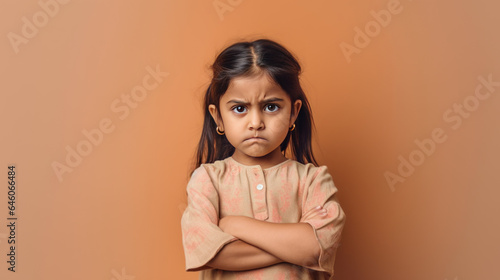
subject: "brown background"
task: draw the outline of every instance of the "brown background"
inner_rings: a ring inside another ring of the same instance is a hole
[[[179,220],[186,202],[185,187],[201,126],[201,98],[210,78],[208,67],[219,50],[240,39],[271,38],[285,45],[297,56],[305,69],[301,80],[312,105],[317,128],[315,152],[321,163],[329,166],[339,191],[340,199],[348,218],[337,260],[335,279],[437,279],[497,279],[500,250],[499,194],[500,86],[480,87],[481,100],[473,95],[482,78],[500,81],[499,5],[491,1],[378,0],[374,1],[265,1],[261,0],[179,1],[69,1],[65,4],[48,0],[50,16],[37,1],[2,1],[0,11],[1,113],[0,168],[4,184],[0,192],[0,279],[117,279],[197,279],[197,273],[185,273]],[[17,171],[16,273],[7,271],[7,166],[15,163]],[[66,164],[67,149],[86,148],[83,130],[95,131],[103,120],[114,128],[88,149],[85,156],[58,180],[52,163]],[[120,96],[130,96],[148,75],[148,67],[170,74],[131,107],[126,117],[111,106],[124,106]],[[442,132],[426,155],[415,142],[431,138],[434,130]],[[397,171],[402,158],[414,167],[412,174]],[[402,177],[391,186],[385,178],[386,171]],[[358,47],[352,55],[344,55],[341,46]],[[219,14],[214,5],[227,5]],[[385,27],[375,21],[382,17]]]

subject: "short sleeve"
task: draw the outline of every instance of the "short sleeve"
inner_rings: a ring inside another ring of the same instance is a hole
[[[313,267],[307,267],[315,270],[328,272],[331,275],[333,275],[334,265],[337,248],[340,244],[341,234],[345,221],[345,214],[340,206],[336,195],[337,189],[334,184],[331,176],[325,166],[311,169],[311,174],[306,181],[307,187],[307,195],[303,201],[302,210],[302,215],[320,204],[327,211],[327,218],[316,217],[302,221],[310,224],[313,228],[321,249],[318,262],[319,266]]]
[[[186,270],[189,271],[202,267],[215,256],[222,247],[237,238],[224,232],[218,227],[219,217],[219,196],[205,168],[201,166],[194,171],[189,182],[187,187],[188,205],[182,216],[181,223],[183,244],[186,262]]]

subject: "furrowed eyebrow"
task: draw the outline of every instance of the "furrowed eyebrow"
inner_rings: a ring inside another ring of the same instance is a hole
[[[243,105],[247,105],[250,103],[238,100],[230,100],[226,103],[229,104],[231,103],[236,104]]]
[[[265,99],[258,103],[263,104],[264,104],[276,102],[283,102],[284,100],[285,99],[274,97],[276,98],[271,98]],[[243,105],[247,105],[251,103],[243,101],[237,100],[230,100],[226,103],[228,104],[232,103],[233,104]]]
[[[259,103],[263,104],[268,103],[279,102],[283,102],[284,100],[285,99],[275,97],[273,98],[266,99]]]

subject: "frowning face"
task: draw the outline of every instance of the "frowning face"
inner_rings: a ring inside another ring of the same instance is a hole
[[[243,164],[250,165],[272,166],[284,160],[280,147],[290,128],[294,123],[301,106],[301,101],[297,100],[294,104],[294,114],[292,115],[292,105],[288,94],[276,83],[272,80],[266,72],[263,71],[256,75],[248,77],[240,77],[232,79],[227,90],[220,100],[220,118],[215,105],[209,105],[209,111],[220,129],[224,131],[228,140],[235,149],[233,159]]]

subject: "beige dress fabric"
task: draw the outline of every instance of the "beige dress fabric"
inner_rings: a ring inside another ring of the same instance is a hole
[[[288,263],[282,263],[263,268],[244,271],[228,271],[213,269],[200,271],[200,279],[331,279],[334,273],[335,255],[340,242],[342,229],[345,221],[345,215],[336,198],[337,189],[325,165],[318,168],[311,164],[303,164],[290,159],[270,168],[263,169],[259,166],[245,166],[230,157],[212,164],[204,164],[195,170],[187,186],[188,204],[181,221],[183,242],[186,261],[186,271],[194,270],[203,266],[214,257],[223,246],[237,239],[221,230],[218,226],[219,219],[229,215],[247,216],[264,221],[278,223],[291,223],[306,222],[312,226],[321,249],[317,267],[303,267]],[[301,221],[302,214],[321,204],[328,212],[327,218],[317,218]]]

